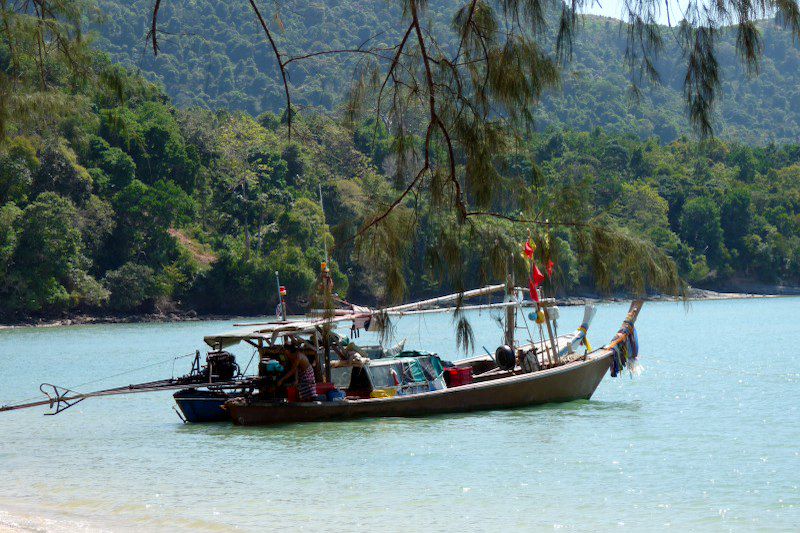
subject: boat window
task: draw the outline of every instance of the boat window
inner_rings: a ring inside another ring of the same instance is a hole
[[[368,367],[374,388],[384,388],[396,386],[395,378],[392,374],[393,367],[399,365],[377,365]],[[399,381],[402,374],[402,368],[394,369],[394,371]]]
[[[352,374],[352,367],[346,366],[344,367],[335,367],[331,368],[331,379],[333,383],[337,388],[342,389],[348,389],[350,386]]]

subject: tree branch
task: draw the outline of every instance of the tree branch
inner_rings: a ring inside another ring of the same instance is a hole
[[[288,136],[291,140],[292,111],[291,106],[291,98],[289,89],[287,72],[280,53],[271,33],[254,0],[248,0],[261,25],[276,58],[282,79],[285,93]]]
[[[423,167],[420,169],[415,177],[401,194],[397,196],[391,204],[377,217],[373,219],[363,227],[352,237],[342,242],[340,246],[359,238],[367,231],[388,217],[393,210],[409,195],[420,180],[426,171],[430,170],[430,161],[428,152],[426,149]],[[427,130],[425,144],[428,145],[434,128],[434,124],[430,123]]]
[[[487,217],[503,219],[513,223],[536,224],[551,227],[555,226],[564,227],[590,227],[593,225],[589,222],[559,221],[554,221],[546,220],[542,221],[537,218],[533,219],[525,219],[488,211],[471,211],[466,213],[466,217]]]
[[[155,0],[151,22],[150,36],[152,41],[152,45],[154,56],[158,55],[159,48],[157,38],[157,20],[161,2],[161,0]]]
[[[429,96],[430,125],[435,125],[442,133],[446,142],[449,161],[449,179],[454,185],[456,196],[456,203],[463,221],[465,220],[467,211],[464,203],[462,190],[455,171],[455,162],[453,146],[449,133],[444,123],[438,115],[436,109],[435,85],[426,46],[418,16],[416,0],[410,0],[412,24],[414,26],[425,70]],[[429,159],[430,145],[430,133],[426,137],[425,153],[426,165]]]
[[[386,47],[384,48],[376,48],[364,49],[360,48],[352,49],[348,49],[326,50],[307,54],[299,56],[294,56],[284,61],[283,65],[286,66],[295,61],[299,61],[316,57],[328,55],[350,53],[357,53],[374,56],[383,59],[390,59],[389,56],[379,54],[378,52],[394,50],[397,47]]]
[[[472,25],[472,21],[477,4],[477,0],[472,0],[470,6],[468,16],[462,33],[457,52],[454,58],[454,63],[457,63],[459,58],[466,38],[470,27]]]

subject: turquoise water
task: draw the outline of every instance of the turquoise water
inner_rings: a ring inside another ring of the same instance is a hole
[[[800,383],[798,298],[694,302],[690,305],[649,302],[638,320],[644,374],[637,377],[606,378],[591,401],[514,410],[416,419],[370,420],[264,428],[181,424],[168,393],[88,400],[56,417],[42,417],[42,409],[0,414],[0,524],[66,531],[85,529],[138,530],[268,530],[275,529],[409,531],[528,529],[597,529],[790,530],[800,526]],[[202,348],[202,334],[227,329],[231,321],[172,324],[112,325],[0,331],[0,403],[32,396],[41,381],[73,386]],[[423,314],[398,323],[398,339],[454,356],[450,318]],[[614,335],[628,305],[601,305],[588,338],[598,346]],[[147,369],[80,387],[85,390],[158,378],[173,373],[172,362],[162,362]],[[490,313],[472,315],[477,342],[493,351],[502,335]],[[582,315],[581,308],[563,308],[561,331],[572,330]],[[175,363],[175,374],[187,371],[188,358]],[[241,350],[238,358],[246,363],[251,351]]]

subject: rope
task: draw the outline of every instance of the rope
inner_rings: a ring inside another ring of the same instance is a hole
[[[590,343],[588,339],[588,333],[587,328],[582,325],[577,330],[583,332],[583,337],[581,341],[581,344],[583,344],[586,350],[586,354],[593,351]]]
[[[137,372],[149,368],[167,363],[179,359],[190,357],[194,357],[196,353],[191,353],[185,355],[179,356],[165,360],[153,363],[140,367],[104,377],[92,380],[69,388],[74,389],[113,378]]]
[[[190,357],[194,357],[196,353],[192,353],[180,356],[142,366],[137,368],[107,376],[85,382],[81,384],[62,388],[73,390],[91,384],[107,380],[116,377],[118,377],[163,364],[180,359]],[[1,405],[8,407],[20,404],[41,398],[41,394],[37,396],[9,402]]]
[[[244,372],[242,372],[242,375],[245,375],[247,372],[249,368],[249,367],[253,360],[255,356],[258,351],[257,349],[254,349],[250,359],[246,367],[245,368]]]
[[[520,309],[519,310],[523,320],[527,332],[529,337],[530,345],[535,346],[534,340],[533,339],[533,335],[529,327],[527,317],[526,317],[524,312],[522,312],[520,307]]]

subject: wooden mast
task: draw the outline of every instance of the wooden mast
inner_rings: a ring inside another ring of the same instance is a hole
[[[550,315],[548,311],[547,307],[542,307],[545,319],[547,329],[550,340],[550,347],[552,351],[554,364],[559,364],[559,357],[557,351],[556,339],[553,332]]]
[[[504,343],[514,351],[514,342],[516,322],[516,306],[507,306],[505,312],[506,316],[505,323],[505,330]],[[507,274],[506,291],[506,300],[511,301],[514,297],[514,284],[512,274]]]
[[[327,384],[331,382],[331,365],[330,356],[331,352],[330,333],[332,329],[331,324],[333,316],[332,293],[332,285],[328,269],[327,261],[322,266],[321,271],[323,302],[324,311],[326,322],[322,325],[322,329],[324,353],[324,380]]]

